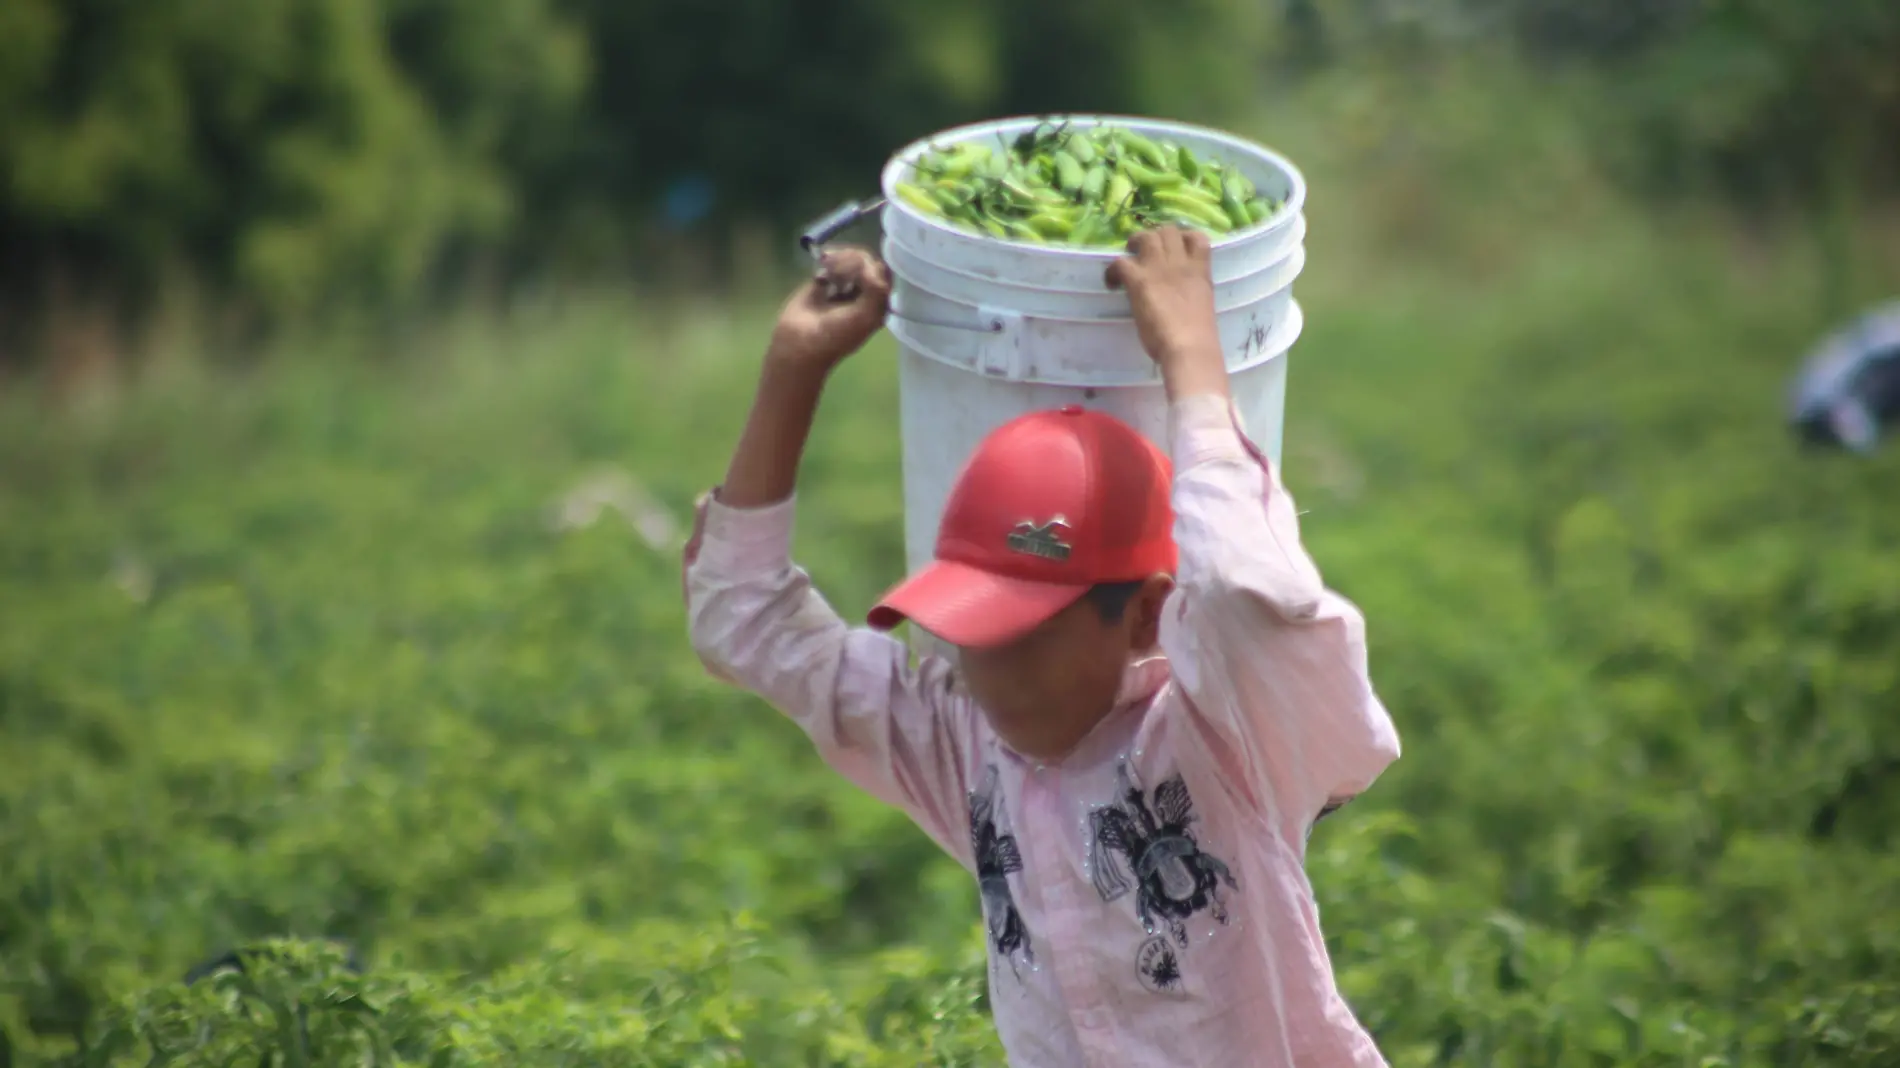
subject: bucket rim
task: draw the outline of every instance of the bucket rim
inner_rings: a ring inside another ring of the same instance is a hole
[[[1216,251],[1259,238],[1304,213],[1308,185],[1302,171],[1285,155],[1261,143],[1217,128],[1192,123],[1128,114],[1090,112],[1027,115],[981,121],[950,127],[904,145],[887,159],[880,178],[880,190],[885,202],[909,219],[951,235],[1005,247],[1100,261],[1105,265],[1127,254],[1122,247],[1089,248],[1031,243],[965,229],[921,213],[895,194],[899,171],[929,148],[971,141],[989,135],[1011,136],[1049,123],[1071,122],[1078,125],[1123,126],[1145,135],[1189,134],[1199,139],[1217,142],[1238,152],[1266,161],[1288,177],[1289,194],[1268,225],[1210,239],[1210,248]]]
[[[993,278],[967,269],[940,262],[930,262],[933,268],[987,285],[1005,288],[1009,290],[1072,296],[1099,296],[1109,291],[1105,287],[1082,290]],[[1291,231],[1293,235],[1286,243],[1284,253],[1244,273],[1225,277],[1215,276],[1216,288],[1232,285],[1280,268],[1298,253],[1303,264],[1307,224],[1303,216],[1296,216]],[[929,262],[930,256],[887,228],[882,240],[887,252],[890,247],[900,248],[907,255]],[[1126,253],[1116,252],[1117,258]]]

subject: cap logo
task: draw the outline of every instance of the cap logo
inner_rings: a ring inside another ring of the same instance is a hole
[[[1070,529],[1064,516],[1057,515],[1044,524],[1038,525],[1029,521],[1020,521],[1007,537],[1007,546],[1012,551],[1055,561],[1067,561],[1073,547],[1061,537]]]

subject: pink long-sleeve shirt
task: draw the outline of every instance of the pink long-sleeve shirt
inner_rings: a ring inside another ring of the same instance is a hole
[[[1173,504],[1180,573],[1164,612],[1159,654],[1130,665],[1114,711],[1061,761],[1024,759],[999,741],[944,659],[913,659],[898,639],[844,622],[790,560],[794,502],[738,511],[707,497],[686,552],[686,590],[693,646],[714,674],[761,695],[805,730],[829,765],[877,798],[900,808],[978,880],[988,932],[990,1001],[1001,1040],[1014,1068],[1107,1068],[1113,1066],[1316,1068],[1384,1066],[1385,1061],[1337,991],[1304,861],[1306,839],[1317,819],[1367,788],[1400,753],[1395,727],[1369,683],[1362,614],[1324,584],[1300,541],[1293,502],[1224,399],[1191,396],[1172,405]]]

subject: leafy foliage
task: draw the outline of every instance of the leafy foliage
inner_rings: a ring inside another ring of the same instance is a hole
[[[1649,190],[1693,197],[1718,188],[1753,206],[1768,198],[1820,201],[1866,183],[1890,189],[1900,173],[1900,148],[1888,132],[1900,125],[1900,84],[1890,59],[1900,47],[1900,7],[1882,0],[1841,0],[1820,5],[1798,0],[1630,0],[1618,3],[1578,3],[1571,0],[1454,0],[1425,4],[1395,4],[1380,0],[1290,0],[1289,57],[1298,60],[1317,50],[1357,68],[1379,55],[1437,67],[1468,63],[1472,51],[1515,52],[1548,76],[1580,82],[1597,123],[1594,149],[1615,172]]]
[[[100,277],[129,292],[150,289],[169,270],[186,268],[271,310],[296,313],[342,291],[357,299],[411,299],[447,241],[495,236],[515,220],[510,134],[567,115],[584,76],[576,28],[554,17],[542,0],[500,0],[479,10],[428,0],[257,0],[127,4],[95,0],[21,0],[8,4],[0,33],[10,54],[0,64],[0,162],[10,179],[0,190],[0,238],[13,250],[11,288],[28,287],[53,268],[76,284]]]
[[[1900,50],[1900,9],[1885,0],[1646,0],[1612,4],[1503,0],[1395,4],[1380,0],[1290,0],[1276,8],[1230,0],[1050,0],[1030,6],[985,0],[943,5],[861,0],[799,6],[760,0],[502,0],[474,5],[443,0],[11,0],[0,12],[0,210],[0,300],[23,309],[87,302],[145,304],[197,282],[216,309],[233,304],[259,322],[292,322],[339,308],[406,309],[468,281],[667,263],[681,231],[700,237],[757,224],[779,230],[874,187],[879,166],[898,145],[952,124],[1001,115],[1073,110],[1138,112],[1224,122],[1257,106],[1271,73],[1316,72],[1375,83],[1403,75],[1412,96],[1479,59],[1515,53],[1538,75],[1564,74],[1597,122],[1591,158],[1646,187],[1694,195],[1718,183],[1755,205],[1769,195],[1826,201],[1864,184],[1893,188],[1900,93],[1889,58]]]
[[[1160,17],[1142,3],[1041,4],[1026,19],[996,0],[947,7],[860,0],[820,5],[569,0],[199,0],[130,4],[105,0],[11,0],[0,12],[0,236],[9,251],[0,296],[24,303],[82,296],[149,297],[188,276],[274,320],[296,320],[336,306],[411,307],[450,266],[497,260],[513,265],[621,263],[653,226],[696,222],[696,209],[669,221],[666,199],[677,190],[702,188],[716,218],[785,222],[836,197],[871,193],[879,166],[897,146],[949,124],[1006,111],[1088,106],[1199,114],[1250,100],[1249,60],[1262,25],[1236,0],[1193,0]],[[1169,57],[1214,50],[1223,57],[1185,71]]]
[[[638,1066],[780,1064],[831,1064],[867,1068],[972,1065],[993,1047],[986,1018],[975,1009],[981,997],[970,968],[899,953],[880,959],[881,991],[858,990],[852,1012],[829,991],[793,983],[760,948],[745,922],[687,933],[663,927],[619,946],[553,952],[474,983],[446,988],[420,974],[359,974],[331,946],[272,942],[207,980],[158,988],[131,1005],[93,1044],[91,1055],[104,1059],[134,1054],[165,1061],[182,1056],[190,1063],[232,1063],[267,1050],[283,1054],[287,1063],[477,1065],[512,1063]],[[903,1026],[919,1018],[934,1021],[929,1035],[919,1035]]]

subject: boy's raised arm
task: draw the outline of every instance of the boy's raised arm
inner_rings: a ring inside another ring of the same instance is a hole
[[[951,694],[949,666],[933,659],[913,670],[906,647],[890,636],[847,626],[790,559],[796,473],[826,380],[832,370],[882,326],[890,283],[882,265],[860,250],[843,250],[828,257],[827,272],[843,293],[816,281],[801,288],[784,307],[767,353],[751,412],[721,487],[702,500],[685,556],[684,579],[690,634],[695,651],[713,674],[763,697],[804,729],[828,764],[874,796],[903,809],[951,855],[967,861],[965,755],[971,742],[974,710],[964,698]]]
[[[1128,290],[1145,347],[1161,368],[1172,410],[1175,534],[1179,554],[1178,591],[1164,617],[1160,639],[1176,678],[1216,747],[1225,750],[1246,773],[1245,787],[1286,833],[1304,833],[1320,814],[1365,790],[1399,754],[1398,734],[1369,681],[1363,615],[1349,602],[1327,588],[1301,542],[1294,504],[1267,460],[1242,436],[1232,405],[1216,322],[1207,238],[1197,233],[1167,229],[1136,235],[1133,252],[1110,269],[1109,283]]]

